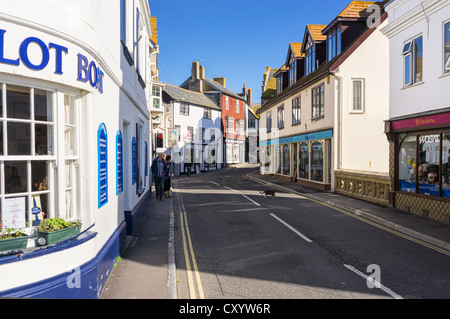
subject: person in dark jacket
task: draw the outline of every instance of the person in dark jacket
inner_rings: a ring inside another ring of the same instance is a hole
[[[171,185],[171,178],[173,175],[173,170],[172,166],[171,157],[170,155],[167,155],[165,159],[167,165],[167,169],[164,180],[164,196],[165,198],[169,197],[170,198],[171,197],[170,193]]]
[[[153,179],[155,181],[156,197],[158,199],[162,200],[163,194],[163,188],[164,178],[167,172],[167,165],[164,158],[166,154],[160,153],[159,153],[157,157],[153,160],[151,168]]]

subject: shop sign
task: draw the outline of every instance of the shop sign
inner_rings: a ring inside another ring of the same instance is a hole
[[[19,47],[19,57],[5,57],[5,36],[6,30],[0,29],[0,63],[18,66],[22,63],[31,70],[38,71],[42,70],[48,67],[50,59],[50,55],[54,52],[55,56],[54,74],[63,75],[63,56],[69,54],[68,48],[58,44],[50,42],[48,45],[43,41],[36,37],[28,37],[22,41]],[[98,67],[94,61],[89,61],[83,54],[78,54],[77,80],[85,83],[89,82],[90,85],[101,93],[103,93],[103,80],[104,72]],[[30,46],[37,46],[41,52],[41,57],[39,62],[32,62],[29,56]]]
[[[392,122],[392,126],[393,130],[397,130],[415,128],[426,127],[435,125],[446,124],[450,124],[450,113],[445,113],[447,114],[442,114],[424,117],[409,119],[397,121]]]
[[[332,130],[325,130],[327,131],[323,131],[305,134],[290,137],[286,137],[272,140],[262,141],[259,146],[264,146],[282,144],[293,143],[314,140],[333,138]]]
[[[108,161],[107,148],[107,132],[106,127],[103,122],[99,127],[97,134],[98,140],[98,209],[104,205],[108,202],[108,169],[107,165]]]
[[[123,192],[123,140],[121,131],[119,130],[116,136],[116,163],[117,185],[116,194],[118,195]]]

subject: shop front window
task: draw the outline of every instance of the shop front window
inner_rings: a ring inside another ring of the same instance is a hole
[[[270,146],[266,146],[263,153],[264,157],[264,171],[268,173],[269,172],[270,172],[271,153],[271,149]]]
[[[304,179],[309,179],[309,151],[308,144],[303,142],[300,146],[299,153],[300,153],[299,158],[299,178]]]
[[[439,196],[439,174],[440,134],[435,135],[422,135],[418,137],[419,141],[419,148],[417,166],[418,182],[418,192],[424,194],[435,196]],[[415,167],[413,167],[414,171]]]
[[[446,198],[450,198],[450,133],[444,133],[443,135],[442,150],[442,196]]]
[[[315,181],[323,182],[323,152],[322,143],[320,142],[313,142],[311,148],[311,159],[312,179]]]
[[[281,146],[277,146],[276,159],[276,172],[277,174],[281,174],[281,169],[282,157],[282,153]]]
[[[416,184],[415,179],[416,157],[416,148],[417,148],[415,136],[409,136],[404,139],[400,147],[398,156],[399,164],[398,176],[399,180],[399,184],[400,190],[410,192],[415,192],[415,188]]]
[[[289,176],[290,174],[290,148],[287,144],[283,146],[283,175],[285,175]]]

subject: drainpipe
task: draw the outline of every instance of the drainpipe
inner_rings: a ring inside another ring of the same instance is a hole
[[[342,77],[333,74],[337,80],[336,91],[337,98],[335,114],[335,126],[336,130],[335,138],[336,148],[335,146],[336,161],[335,159],[336,166],[335,170],[341,169],[342,165],[342,89],[343,81]],[[334,185],[334,189],[336,189],[338,185]],[[333,183],[335,183],[335,179],[333,177]]]

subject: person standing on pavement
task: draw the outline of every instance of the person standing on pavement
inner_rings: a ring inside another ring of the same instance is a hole
[[[167,169],[164,180],[164,196],[165,198],[169,197],[170,198],[171,197],[170,193],[171,183],[171,178],[173,175],[173,171],[172,167],[171,156],[169,155],[167,155],[165,159],[167,165]]]
[[[156,159],[153,160],[151,168],[153,179],[155,181],[156,197],[158,199],[162,200],[163,194],[163,188],[164,178],[167,171],[167,165],[164,159],[164,155],[163,153],[159,153]]]

